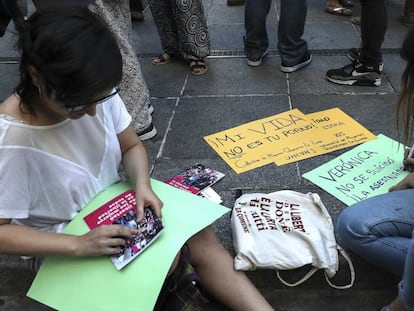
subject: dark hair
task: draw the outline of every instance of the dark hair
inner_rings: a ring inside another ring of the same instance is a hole
[[[412,29],[407,35],[403,43],[402,48],[400,54],[403,59],[407,61],[405,69],[402,76],[401,89],[401,94],[398,101],[397,106],[397,125],[399,131],[402,127],[403,134],[403,138],[402,142],[407,145],[412,135],[412,128],[411,124],[414,113],[414,29]]]
[[[106,24],[99,16],[80,6],[53,7],[41,9],[34,13],[28,20],[21,23],[18,28],[20,35],[17,46],[21,51],[21,59],[20,68],[21,80],[15,90],[30,113],[34,114],[34,106],[38,103],[39,95],[39,90],[34,84],[28,71],[28,65],[34,66],[45,82],[45,87],[42,91],[50,95],[54,91],[57,99],[69,106],[81,105],[94,99],[104,91],[108,91],[119,84],[122,76],[122,60],[118,45],[112,33],[108,28]]]

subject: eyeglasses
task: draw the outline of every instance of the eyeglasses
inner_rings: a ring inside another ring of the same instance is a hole
[[[75,113],[83,111],[88,109],[91,105],[95,105],[100,104],[111,98],[117,94],[119,93],[119,89],[117,86],[111,93],[100,99],[92,101],[92,102],[86,104],[78,105],[72,105],[74,106],[69,105],[65,105],[64,107],[68,114],[69,113]]]

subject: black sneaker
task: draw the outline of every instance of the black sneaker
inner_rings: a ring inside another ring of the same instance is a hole
[[[352,1],[348,0],[339,0],[339,2],[343,7],[348,8],[354,7],[354,3]]]
[[[334,83],[345,85],[370,86],[380,86],[383,68],[383,65],[381,64],[374,66],[365,66],[357,60],[350,64],[338,69],[334,69],[328,70],[326,74],[326,78],[330,81]]]
[[[248,57],[250,56],[247,56],[247,63],[249,66],[256,67],[261,65],[263,58],[267,55],[269,50],[267,48],[258,59],[253,59]]]
[[[147,140],[152,138],[156,136],[157,132],[157,131],[153,124],[151,123],[147,128],[137,133],[137,134],[141,140]]]
[[[312,60],[312,55],[308,52],[306,52],[306,53],[298,63],[294,65],[288,65],[282,62],[281,67],[280,65],[280,70],[285,73],[291,73],[310,64]]]
[[[351,59],[349,60],[354,61],[358,59],[359,58],[360,50],[359,48],[352,48],[348,50],[347,55],[348,59]]]

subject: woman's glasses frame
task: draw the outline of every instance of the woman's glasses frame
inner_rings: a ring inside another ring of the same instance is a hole
[[[116,87],[112,92],[105,96],[99,99],[89,103],[80,105],[65,105],[64,107],[67,113],[76,113],[87,110],[91,105],[95,105],[100,104],[111,98],[119,93],[119,87]]]

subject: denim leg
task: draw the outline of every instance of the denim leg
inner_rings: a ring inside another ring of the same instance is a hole
[[[406,306],[408,310],[414,310],[414,230],[412,237],[409,247],[405,264],[405,268],[403,277],[402,281],[399,285],[399,296],[402,303]]]
[[[244,37],[245,52],[249,59],[256,59],[260,58],[263,53],[267,50],[268,46],[268,38],[266,28],[266,20],[272,1],[270,0],[245,0],[245,29],[246,33]]]
[[[374,66],[382,63],[382,54],[381,50],[387,27],[387,7],[386,0],[361,0],[361,48],[361,52],[359,60],[364,64],[370,66]]]
[[[306,53],[308,48],[306,41],[302,39],[307,12],[307,0],[281,0],[280,13],[280,18],[278,28],[278,49],[282,59],[282,62],[286,65],[296,65]]]
[[[403,275],[405,261],[411,240],[411,236],[414,229],[414,189],[407,189],[393,192],[367,199],[345,209],[339,217],[337,225],[338,242],[348,248],[369,262],[382,268],[400,277]]]

